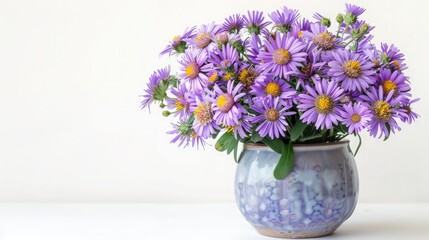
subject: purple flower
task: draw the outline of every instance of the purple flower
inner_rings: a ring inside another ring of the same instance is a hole
[[[316,128],[319,129],[323,128],[330,129],[334,125],[338,124],[338,121],[341,121],[339,101],[343,96],[344,90],[339,88],[336,82],[332,81],[328,82],[327,80],[323,79],[320,81],[314,81],[315,85],[315,90],[309,85],[304,86],[308,93],[303,93],[299,95],[300,103],[297,107],[300,111],[304,111],[300,118],[304,122],[309,123],[315,123]]]
[[[220,89],[219,85],[214,85],[214,91],[216,95],[216,99],[211,99],[211,101],[214,105],[213,109],[214,113],[214,119],[217,125],[234,126],[238,124],[242,114],[246,113],[246,109],[238,103],[238,100],[246,94],[241,92],[243,87],[241,83],[238,83],[234,88],[234,82],[230,80],[227,84],[226,92]]]
[[[263,12],[261,11],[251,11],[253,12],[248,11],[247,16],[243,14],[244,24],[250,33],[260,34],[262,29],[269,25],[271,23],[269,22],[264,22]]]
[[[150,104],[155,101],[162,101],[166,96],[165,90],[164,86],[160,86],[161,81],[170,77],[170,66],[163,68],[153,72],[149,79],[149,83],[147,83],[147,87],[144,91],[146,92],[143,96],[142,94],[143,99],[141,102],[141,108],[146,108],[146,107],[150,110]]]
[[[380,69],[380,75],[379,73],[378,83],[382,86],[384,94],[387,95],[392,91],[393,91],[393,96],[397,96],[398,94],[410,96],[411,95],[407,92],[411,89],[409,84],[406,83],[407,79],[403,74],[396,70],[393,73],[390,69],[386,69],[382,68],[384,69]]]
[[[327,28],[319,23],[312,23],[310,26],[310,31],[308,31],[304,32],[304,36],[315,46],[319,49],[323,49],[321,50],[326,51],[332,50],[339,47],[340,46],[339,44],[341,40],[334,35],[328,32]]]
[[[296,89],[308,83],[310,79],[316,80],[320,80],[321,79],[320,75],[319,75],[326,63],[325,61],[321,60],[321,56],[322,50],[310,50],[312,45],[308,45],[307,48],[307,52],[312,52],[307,57],[306,63],[300,68],[299,67],[300,73],[296,75],[299,77],[297,81]]]
[[[189,109],[189,90],[186,86],[185,84],[180,84],[176,87],[178,88],[172,87],[170,87],[170,91],[172,95],[173,94],[174,98],[166,98],[167,105],[168,109],[170,109],[174,110],[174,116],[180,115],[179,116],[180,119],[186,119],[188,118],[190,114]]]
[[[362,129],[366,127],[368,123],[371,119],[373,117],[370,110],[359,102],[354,104],[350,103],[346,105],[343,105],[343,108],[345,110],[341,112],[342,120],[344,124],[348,127],[348,130],[349,134],[355,133],[359,133]]]
[[[224,126],[225,129],[229,132],[233,132],[234,134],[235,139],[238,139],[238,135],[239,136],[242,138],[246,138],[251,130],[252,125],[251,125],[250,121],[250,117],[246,115],[243,115],[236,125],[232,126]]]
[[[339,50],[332,53],[334,60],[329,62],[328,64],[330,68],[327,74],[334,80],[337,82],[341,82],[341,86],[343,89],[352,91],[357,90],[362,92],[375,82],[374,76],[375,72],[372,68],[374,64],[370,62],[361,55],[357,53],[350,52],[346,50]]]
[[[259,62],[257,59],[257,57],[261,50],[263,46],[262,43],[261,38],[257,35],[253,33],[252,32],[250,39],[250,41],[247,41],[246,44],[247,55],[250,60],[253,64],[258,64]]]
[[[386,96],[381,85],[379,88],[371,87],[369,91],[366,91],[366,95],[361,96],[361,99],[367,102],[374,117],[371,119],[369,129],[371,136],[376,137],[380,131],[379,138],[383,135],[387,138],[390,134],[390,132],[395,132],[395,130],[401,130],[394,118],[397,117],[405,117],[404,110],[394,107],[400,102],[401,98],[392,98],[394,92],[392,91]]]
[[[278,10],[273,12],[269,15],[270,17],[273,21],[278,30],[283,33],[289,32],[292,24],[294,23],[299,16],[298,10],[290,9],[285,6],[285,7],[282,8],[282,11]]]
[[[382,44],[381,45],[381,50],[380,54],[382,62],[385,64],[389,65],[392,69],[396,69],[397,70],[402,71],[408,68],[404,62],[404,54],[402,54],[398,48],[394,45],[393,44],[389,46],[388,44],[384,43]]]
[[[408,122],[410,125],[416,119],[420,117],[418,114],[413,111],[411,105],[420,100],[419,98],[418,98],[411,100],[408,98],[401,102],[401,109],[403,109],[405,113],[406,114],[401,115],[401,120],[404,122]]]
[[[197,136],[200,136],[205,139],[209,138],[213,134],[220,129],[218,125],[216,125],[213,116],[213,107],[209,97],[205,95],[201,92],[190,94],[190,111],[193,112],[195,119],[192,126]]]
[[[207,48],[215,39],[215,35],[219,33],[220,27],[213,22],[205,25],[201,25],[200,29],[197,29],[196,36],[192,39],[190,41],[191,45],[192,43],[196,48],[203,49]]]
[[[189,29],[187,28],[182,35],[178,35],[174,37],[166,47],[160,54],[161,55],[167,54],[168,53],[170,55],[176,53],[184,53],[187,47],[187,43],[186,42],[195,37],[195,33],[194,32],[196,27],[193,27]]]
[[[352,15],[356,17],[360,15],[365,12],[365,9],[355,5],[346,3],[345,5],[346,9],[346,13],[352,14]]]
[[[217,48],[211,53],[210,57],[209,62],[213,63],[215,69],[220,70],[226,70],[224,69],[229,68],[232,66],[236,65],[236,64],[238,60],[238,53],[236,49],[229,44],[225,44],[227,45],[222,45],[222,49]]]
[[[258,56],[257,60],[263,61],[260,65],[261,70],[265,73],[271,73],[277,76],[282,77],[286,79],[291,75],[295,74],[299,72],[298,68],[306,59],[307,53],[303,51],[306,45],[302,42],[291,36],[277,32],[274,39],[272,38],[264,43],[268,51],[261,51]]]
[[[287,111],[291,106],[282,106],[280,103],[279,98],[273,98],[264,98],[266,99],[261,100],[261,106],[256,105],[252,106],[253,111],[254,110],[261,115],[256,116],[251,118],[252,123],[260,123],[256,130],[260,135],[261,137],[265,137],[267,135],[272,139],[278,138],[281,136],[285,137],[287,123],[285,117],[288,115],[293,115],[297,112]]]
[[[283,80],[275,77],[271,75],[267,75],[262,81],[262,79],[252,86],[250,93],[255,95],[258,98],[263,98],[270,97],[274,98],[278,97],[283,105],[292,106],[293,98],[297,92],[292,88],[291,88],[289,84]]]
[[[244,24],[244,22],[242,16],[239,14],[235,14],[230,16],[227,18],[225,18],[225,23],[223,23],[222,28],[222,30],[230,33],[237,32],[237,33],[243,28]]]
[[[309,31],[311,28],[311,22],[305,18],[303,18],[300,20],[295,21],[289,34],[296,38],[301,38],[304,36],[304,32],[307,31]]]
[[[181,60],[178,61],[181,65],[180,71],[181,69],[182,73],[178,74],[184,81],[189,83],[191,89],[200,90],[206,86],[208,78],[206,74],[212,68],[210,64],[205,64],[208,58],[206,50],[192,49],[187,49]]]
[[[192,128],[192,124],[191,124],[187,121],[181,120],[176,124],[172,124],[173,128],[173,130],[166,132],[169,134],[173,134],[175,135],[173,139],[172,138],[171,143],[174,143],[179,142],[179,147],[183,145],[184,143],[184,147],[187,147],[190,142],[192,147],[197,146],[197,149],[200,145],[204,148],[205,144],[206,144],[203,138],[199,136],[197,136],[195,132]]]

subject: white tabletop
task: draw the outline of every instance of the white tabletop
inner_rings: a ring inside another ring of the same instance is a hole
[[[270,238],[261,236],[245,221],[234,204],[91,204],[12,204],[2,203],[0,207],[0,240],[66,240],[70,239],[87,240],[126,240],[130,239],[149,240],[172,240],[176,239],[197,240],[219,240],[240,239],[253,240]],[[390,239],[429,239],[429,204],[365,204],[361,203],[357,208],[351,218],[338,229],[335,234],[322,239]]]

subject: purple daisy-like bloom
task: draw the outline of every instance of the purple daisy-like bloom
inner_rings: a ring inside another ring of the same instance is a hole
[[[189,107],[189,90],[186,86],[185,84],[180,84],[176,87],[178,88],[172,87],[170,89],[170,93],[175,97],[173,98],[166,98],[167,105],[168,109],[174,110],[174,116],[175,116],[179,115],[179,119],[186,119],[188,118],[190,114]]]
[[[398,94],[410,96],[411,95],[407,92],[411,89],[409,84],[407,82],[407,78],[397,70],[396,69],[393,73],[390,69],[381,68],[383,69],[380,69],[380,73],[377,82],[382,86],[384,94],[387,95],[392,91],[393,91],[393,96],[397,96]]]
[[[418,114],[413,111],[411,105],[420,100],[419,98],[418,98],[411,100],[408,98],[401,102],[401,109],[403,109],[405,114],[401,115],[401,121],[406,122],[408,122],[410,125],[416,119],[420,117]]]
[[[304,32],[304,36],[315,46],[319,49],[321,49],[325,51],[333,50],[340,47],[340,43],[341,39],[338,38],[334,35],[329,32],[328,31],[327,27],[324,26],[319,23],[312,23],[310,26],[310,31],[306,31]]]
[[[201,27],[197,29],[195,37],[189,41],[192,45],[196,47],[196,48],[203,49],[207,48],[210,44],[210,43],[214,42],[216,34],[220,33],[220,26],[217,25],[213,22],[209,24],[204,24],[200,26]]]
[[[374,78],[375,71],[371,68],[373,68],[374,64],[368,61],[363,55],[345,50],[339,50],[332,53],[333,60],[328,63],[329,67],[328,76],[333,77],[331,78],[337,82],[340,82],[343,89],[352,91],[357,90],[361,92],[366,89],[371,85],[375,83],[375,76]]]
[[[309,123],[315,123],[316,128],[319,129],[324,128],[328,129],[332,128],[333,124],[336,125],[340,121],[341,121],[339,101],[344,95],[343,94],[344,90],[338,87],[337,83],[333,81],[328,82],[325,78],[320,81],[314,81],[315,85],[315,89],[307,84],[305,87],[307,93],[303,93],[299,95],[300,103],[297,107],[300,111],[304,111],[300,118],[304,122]]]
[[[160,54],[161,55],[167,54],[168,53],[170,55],[176,53],[182,53],[186,50],[187,46],[187,41],[188,41],[196,36],[194,32],[196,27],[193,27],[189,29],[187,28],[182,35],[179,35],[175,36]]]
[[[395,133],[395,130],[401,130],[394,118],[400,118],[405,116],[404,110],[396,107],[397,104],[401,101],[402,97],[393,98],[393,90],[386,96],[381,85],[378,89],[373,86],[367,92],[366,90],[366,95],[361,96],[361,99],[367,102],[374,117],[371,119],[369,127],[370,135],[376,137],[380,131],[379,138],[383,135],[387,138],[391,132]]]
[[[346,3],[345,5],[346,9],[346,13],[349,13],[357,17],[358,16],[365,12],[365,9],[361,7],[357,6],[353,4],[350,4]]]
[[[250,39],[250,41],[246,41],[246,45],[247,55],[250,60],[253,64],[258,64],[259,62],[257,59],[257,57],[263,46],[262,43],[262,41],[259,35],[252,33]]]
[[[287,111],[291,106],[281,106],[279,98],[273,98],[264,98],[266,99],[261,100],[260,104],[256,104],[252,106],[253,111],[254,110],[261,115],[256,116],[251,118],[252,123],[260,123],[256,130],[262,138],[268,135],[271,139],[279,138],[281,136],[285,137],[286,131],[286,126],[288,126],[285,117],[288,115],[293,115],[297,113],[292,111]]]
[[[213,68],[210,64],[205,64],[208,58],[206,50],[202,50],[190,48],[186,50],[182,58],[179,62],[181,66],[180,70],[183,72],[178,75],[185,82],[189,83],[190,87],[190,90],[201,90],[206,86],[208,78],[206,74],[208,72]]]
[[[250,122],[250,117],[246,115],[243,115],[236,125],[232,126],[224,126],[225,129],[229,132],[233,132],[235,139],[238,139],[238,135],[239,136],[242,138],[246,138],[251,131],[251,128],[252,126]]]
[[[344,111],[341,112],[341,116],[343,117],[342,121],[348,128],[348,133],[350,134],[354,133],[358,133],[364,128],[365,128],[373,116],[367,106],[363,105],[359,102],[354,104],[350,103],[343,106]]]
[[[320,80],[321,78],[320,73],[322,70],[326,63],[325,61],[321,60],[321,56],[322,50],[310,50],[312,45],[308,45],[307,48],[307,52],[312,52],[307,57],[306,63],[300,68],[299,67],[300,73],[297,75],[298,77],[296,88],[297,89],[301,86],[302,86],[308,83],[310,79],[316,80]]]
[[[236,49],[229,44],[227,44],[222,46],[222,49],[216,48],[212,53],[210,56],[209,62],[213,63],[214,67],[218,70],[223,70],[230,67],[235,65],[238,60],[238,53]]]
[[[396,46],[392,44],[390,46],[386,43],[382,43],[381,46],[380,56],[383,63],[388,65],[393,69],[395,69],[401,71],[405,70],[408,68],[404,62],[404,56]]]
[[[231,33],[235,32],[238,33],[244,26],[244,22],[243,17],[239,14],[234,14],[225,19],[225,21],[222,25],[222,30]]]
[[[292,28],[289,34],[296,38],[302,39],[300,38],[304,37],[304,33],[305,31],[309,31],[311,28],[311,23],[308,19],[304,18],[301,19],[296,21],[292,24]]]
[[[306,60],[307,53],[303,50],[306,45],[302,42],[295,38],[291,36],[277,32],[274,39],[271,37],[269,41],[265,41],[264,44],[268,51],[261,51],[256,59],[262,62],[259,67],[265,73],[271,73],[277,76],[282,77],[286,79],[291,75],[299,73],[298,67]]]
[[[247,13],[247,17],[246,15],[243,15],[244,24],[250,33],[260,34],[262,29],[269,25],[271,23],[269,22],[265,22],[264,19],[263,12],[261,11],[248,11]]]
[[[202,137],[196,135],[195,131],[192,128],[192,124],[191,124],[187,121],[181,120],[176,124],[172,124],[173,128],[173,130],[167,132],[167,134],[173,134],[175,135],[173,139],[172,138],[171,143],[174,143],[179,142],[179,147],[183,145],[186,147],[191,143],[191,147],[197,146],[197,148],[200,146],[204,147],[206,143]]]
[[[245,95],[245,93],[241,91],[243,86],[240,82],[234,87],[234,81],[228,81],[226,91],[221,90],[219,86],[215,84],[213,90],[216,95],[216,99],[210,99],[214,106],[213,108],[214,114],[213,118],[218,125],[234,126],[238,124],[242,114],[246,113],[246,109],[238,103],[238,99],[239,99]]]
[[[299,15],[298,10],[290,9],[285,6],[280,10],[282,11],[278,10],[273,12],[269,15],[270,17],[273,21],[278,30],[283,33],[289,32],[293,23],[299,18]]]
[[[270,97],[274,98],[278,97],[283,104],[288,106],[292,105],[294,96],[296,95],[296,91],[292,88],[290,86],[288,83],[281,79],[276,78],[271,75],[267,75],[262,81],[262,79],[252,86],[250,93],[255,95],[257,99],[258,98],[263,98]]]
[[[197,136],[200,136],[205,139],[209,138],[213,134],[221,128],[215,123],[213,116],[213,108],[212,103],[210,100],[211,97],[205,95],[201,92],[197,92],[190,95],[190,110],[194,115],[195,119],[192,126]]]
[[[165,96],[165,92],[161,90],[159,85],[161,81],[161,80],[168,79],[170,76],[170,66],[166,67],[153,72],[151,76],[149,78],[149,83],[147,83],[147,87],[144,91],[146,92],[142,95],[143,99],[141,102],[141,107],[142,109],[147,107],[150,112],[150,104],[154,102],[155,101],[162,101]]]

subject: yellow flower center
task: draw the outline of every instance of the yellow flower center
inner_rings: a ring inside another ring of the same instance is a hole
[[[395,83],[391,80],[387,80],[383,82],[382,85],[385,95],[386,94],[390,93],[391,90],[394,90],[394,93],[396,93],[397,87]]]
[[[357,123],[360,122],[361,118],[361,116],[359,114],[355,113],[351,115],[351,120],[353,123]]]
[[[196,109],[194,111],[194,115],[197,122],[201,125],[205,125],[210,122],[211,122],[212,118],[211,103],[207,101],[205,102],[203,102],[197,105]]]
[[[224,129],[228,132],[232,132],[238,127],[236,126],[224,126]]]
[[[322,95],[317,96],[314,102],[315,107],[317,112],[323,114],[327,114],[332,112],[334,106],[334,102],[331,97],[322,94]]]
[[[216,81],[217,79],[218,81],[218,74],[219,73],[215,72],[209,77],[209,82],[213,82],[212,83]]]
[[[393,64],[398,70],[401,68],[401,67],[399,62],[395,60],[394,59]]]
[[[372,109],[376,118],[384,122],[386,122],[390,119],[392,115],[392,110],[391,112],[390,106],[387,102],[381,100],[375,101],[372,106]]]
[[[274,82],[271,82],[267,84],[265,88],[265,93],[269,95],[272,95],[274,97],[280,96],[282,92],[281,88],[280,88],[279,84],[278,84]]]
[[[303,36],[303,32],[302,31],[298,31],[297,35],[299,39],[300,38]]]
[[[279,65],[284,65],[288,64],[291,60],[291,55],[289,51],[285,49],[281,48],[276,50],[275,49],[273,56],[273,61]]]
[[[234,79],[235,73],[233,72],[227,72],[223,77],[224,80],[227,81],[231,80],[233,77]]]
[[[217,98],[217,105],[219,109],[223,112],[227,112],[233,107],[234,103],[234,101],[233,96],[227,93],[225,93],[221,95]]]
[[[362,74],[361,66],[359,62],[358,61],[350,60],[343,63],[342,68],[342,69],[346,76],[350,78],[355,79],[361,76]]]
[[[184,105],[178,100],[175,101],[176,110],[179,111],[183,110],[184,109]]]
[[[194,62],[192,62],[188,64],[185,70],[185,74],[191,79],[195,79],[198,75],[200,70],[198,64]]]
[[[244,69],[239,73],[239,77],[238,78],[241,83],[247,88],[253,85],[254,83],[254,81],[258,75],[255,70],[251,68],[252,69]]]
[[[280,116],[279,111],[276,111],[278,110],[271,108],[273,109],[270,109],[265,112],[265,116],[268,121],[273,122],[277,121],[278,120]]]
[[[179,43],[181,40],[181,36],[179,35],[177,35],[169,42],[174,43]]]
[[[325,50],[332,50],[335,46],[335,36],[334,36],[328,32],[323,32],[318,34],[313,37],[312,42],[319,48]]]

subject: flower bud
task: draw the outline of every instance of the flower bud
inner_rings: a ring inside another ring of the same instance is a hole
[[[162,115],[165,117],[167,117],[172,113],[166,110],[162,112]]]
[[[167,107],[166,106],[162,101],[159,106],[161,108]]]
[[[369,25],[365,23],[361,25],[359,29],[359,34],[363,35],[363,34],[367,33],[368,29],[369,29]]]
[[[326,18],[322,18],[321,23],[323,26],[330,27],[331,23],[330,19]]]
[[[343,24],[344,19],[342,14],[338,14],[336,17],[336,21],[341,24],[342,22]]]
[[[226,44],[228,41],[228,36],[227,32],[221,32],[223,33],[219,33],[216,37],[217,42],[222,44]]]
[[[349,25],[351,25],[355,23],[356,23],[357,19],[357,16],[354,15],[350,13],[347,13],[344,17],[344,22]]]

